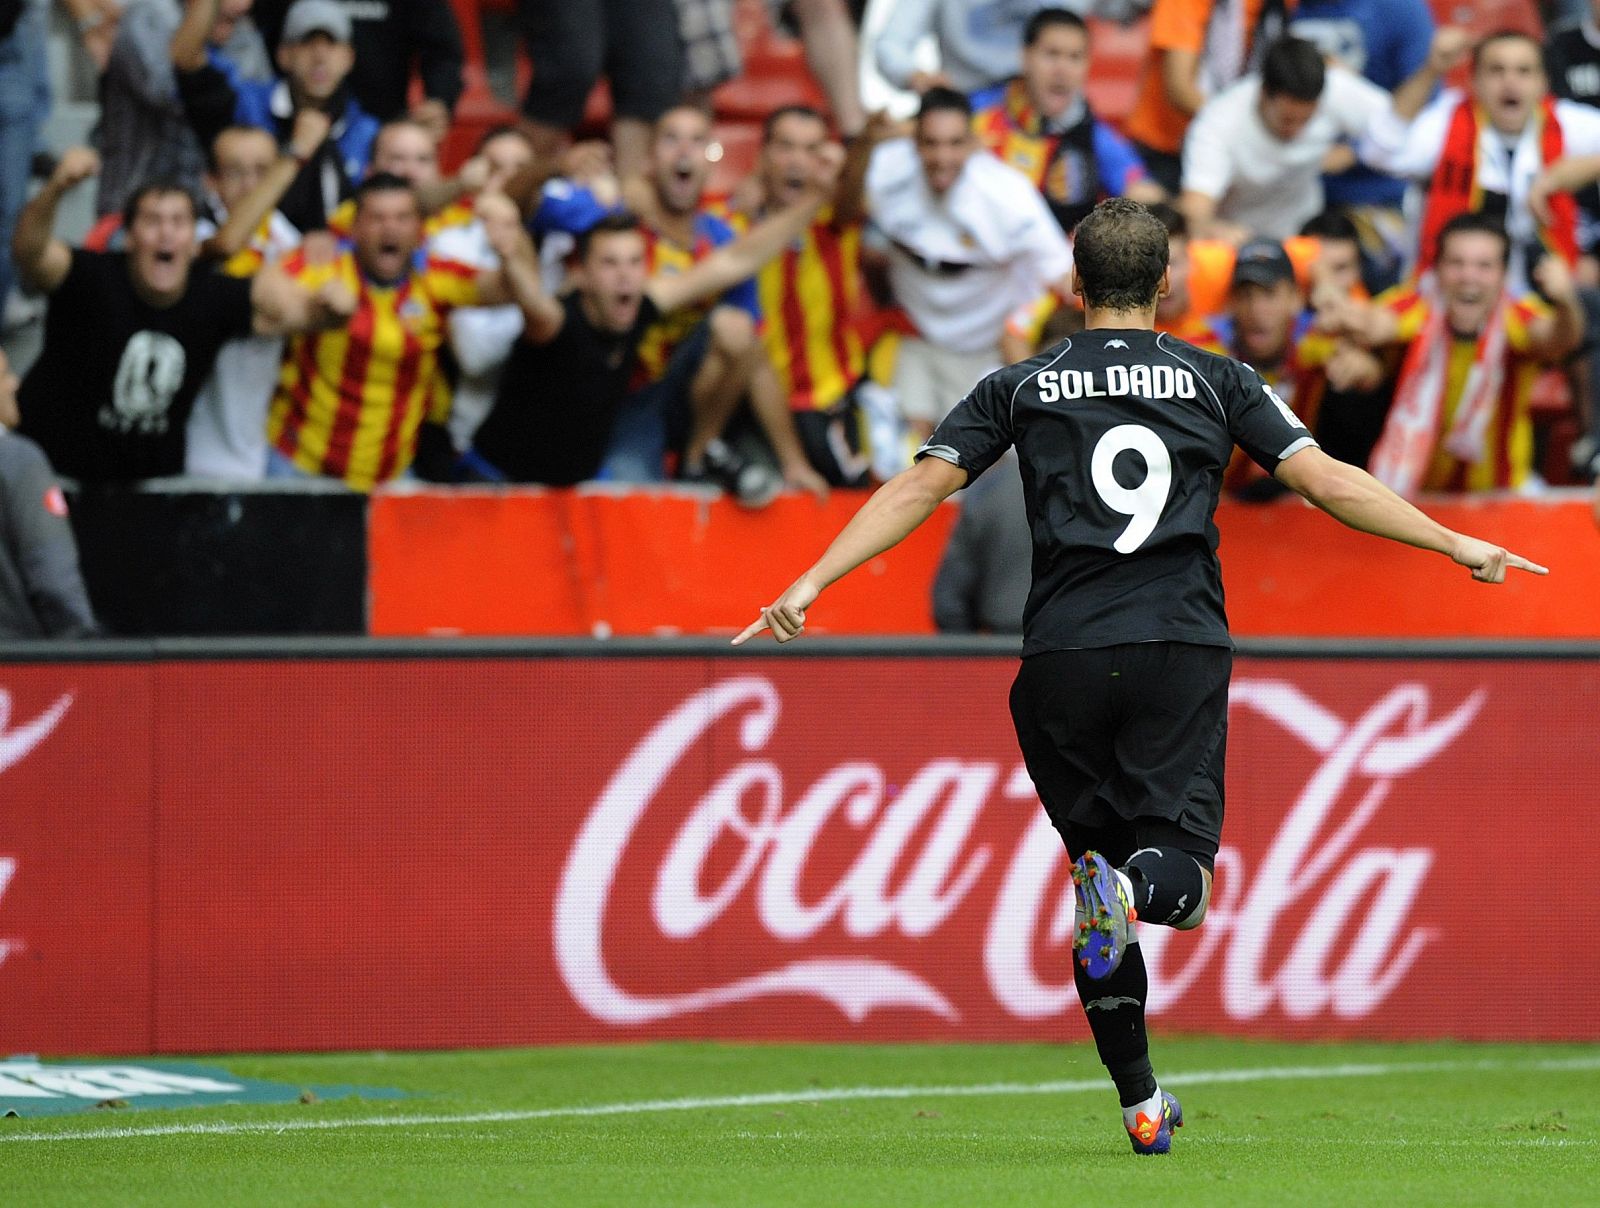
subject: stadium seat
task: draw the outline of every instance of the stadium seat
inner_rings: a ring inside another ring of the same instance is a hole
[[[464,48],[463,91],[457,104],[452,127],[440,150],[441,165],[446,172],[454,172],[472,152],[489,129],[517,120],[517,111],[500,100],[489,88],[482,37],[481,13],[485,11],[509,11],[514,8],[514,0],[451,0],[461,30]],[[518,94],[526,87],[528,72],[526,57],[518,47]]]
[[[1147,46],[1148,20],[1142,20],[1125,26],[1114,22],[1094,19],[1089,21],[1092,49],[1092,67],[1086,88],[1090,104],[1099,118],[1119,127],[1133,107]]]
[[[717,121],[713,131],[714,142],[710,153],[715,161],[708,191],[712,196],[727,196],[753,170],[760,150],[761,138],[761,125],[759,121]]]

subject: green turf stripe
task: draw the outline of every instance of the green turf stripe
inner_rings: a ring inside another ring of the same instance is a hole
[[[495,1123],[817,1103],[835,1101],[1072,1094],[1106,1090],[1104,1078],[1063,1081],[935,1086],[879,1086],[823,1088],[750,1094],[452,1114],[420,1114],[346,1118],[224,1122],[120,1127],[78,1131],[0,1133],[0,1143],[123,1139],[185,1135],[238,1135],[331,1130]],[[1162,1077],[1165,1087],[1194,1086],[1340,1078],[1365,1078],[1407,1074],[1494,1071],[1579,1071],[1600,1069],[1599,1056],[1521,1061],[1493,1060],[1339,1064],[1194,1071]]]

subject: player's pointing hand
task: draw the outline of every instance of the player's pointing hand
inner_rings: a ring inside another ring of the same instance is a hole
[[[780,644],[798,637],[804,632],[805,612],[821,592],[807,576],[802,576],[783,593],[775,603],[762,609],[760,618],[748,626],[732,640],[732,645],[741,645],[764,630],[769,629]]]
[[[1532,562],[1495,545],[1475,538],[1462,536],[1451,554],[1453,561],[1470,569],[1475,580],[1490,583],[1500,583],[1504,581],[1507,569],[1516,569],[1539,575],[1549,574],[1548,568]]]

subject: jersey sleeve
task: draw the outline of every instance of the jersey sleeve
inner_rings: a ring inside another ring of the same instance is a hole
[[[79,567],[77,551],[64,497],[43,452],[22,437],[0,435],[7,443],[3,451],[0,491],[11,525],[16,563],[31,607],[45,634],[50,637],[85,636],[97,630]]]
[[[1419,335],[1429,316],[1429,307],[1425,296],[1413,286],[1402,284],[1379,295],[1372,304],[1389,310],[1396,319],[1395,343],[1409,343]]]
[[[1204,46],[1207,23],[1212,5],[1210,0],[1156,0],[1151,14],[1149,44],[1154,50],[1181,50],[1199,52]]]
[[[590,189],[563,179],[548,181],[541,191],[538,206],[530,222],[531,230],[540,235],[556,231],[577,234],[587,230],[609,214],[616,211],[618,206],[602,203]]]
[[[449,310],[458,307],[471,307],[479,304],[480,292],[478,282],[479,270],[458,261],[429,257],[426,268],[427,288],[429,296]]]
[[[1529,294],[1517,299],[1506,307],[1506,333],[1507,343],[1512,352],[1520,356],[1527,356],[1532,349],[1534,328],[1554,314],[1553,308],[1536,294]]]
[[[278,264],[282,272],[308,290],[314,290],[333,278],[337,270],[337,261],[319,261],[315,263],[309,261],[304,251],[297,249],[284,257]]]
[[[356,204],[353,199],[345,199],[327,217],[326,229],[338,239],[347,239],[351,236],[355,216]]]
[[[1271,474],[1283,460],[1306,447],[1317,447],[1317,443],[1301,420],[1267,382],[1249,366],[1234,363],[1232,389],[1220,393],[1230,435],[1235,443],[1254,461]]]
[[[918,461],[925,456],[937,457],[967,471],[969,485],[997,460],[1014,443],[1010,401],[1002,372],[985,377],[940,423],[915,455]]]

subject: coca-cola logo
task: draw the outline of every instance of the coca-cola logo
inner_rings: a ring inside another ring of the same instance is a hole
[[[10,727],[13,705],[11,693],[0,687],[0,775],[17,764],[47,739],[70,708],[73,700],[72,693],[64,694],[35,719],[14,728]],[[17,874],[18,862],[14,856],[0,856],[0,903]],[[23,949],[23,942],[16,938],[0,938],[0,966],[9,958]]]
[[[875,758],[845,757],[801,787],[786,778],[776,733],[784,702],[769,678],[749,674],[722,680],[688,697],[650,729],[616,769],[591,808],[565,860],[554,909],[554,956],[568,992],[595,1020],[631,1027],[771,997],[802,995],[829,1003],[854,1023],[877,1010],[900,1007],[954,1024],[962,1018],[955,993],[921,962],[905,959],[906,940],[940,941],[957,912],[986,911],[979,959],[992,1001],[1014,1019],[1038,1019],[1065,1012],[1076,1002],[1068,962],[1040,957],[1065,952],[1073,920],[1062,847],[1020,763],[939,757],[927,760],[897,786]],[[1284,680],[1240,679],[1232,685],[1231,708],[1258,714],[1317,761],[1254,868],[1230,845],[1219,853],[1214,897],[1206,924],[1182,954],[1165,927],[1140,929],[1152,983],[1151,1013],[1171,1009],[1209,968],[1218,972],[1226,1014],[1244,1021],[1276,1008],[1289,1018],[1360,1018],[1372,1012],[1402,983],[1435,933],[1409,920],[1435,856],[1428,847],[1388,847],[1362,839],[1396,782],[1423,769],[1466,731],[1485,703],[1482,688],[1437,716],[1425,684],[1399,683],[1348,722]],[[650,987],[651,962],[632,951],[625,977],[606,948],[608,917],[625,889],[640,898],[646,885],[648,922],[663,951],[705,939],[735,911],[754,917],[767,941],[760,966],[685,988]],[[1007,848],[983,819],[996,809],[1032,811]],[[709,736],[731,728],[739,757],[723,770],[700,769],[721,748]],[[833,836],[827,885],[818,890],[818,846],[824,833]],[[663,787],[687,777],[703,787],[687,805]],[[839,832],[855,836],[848,858],[838,859]],[[1280,932],[1287,918],[1297,928],[1285,950]],[[647,844],[639,836],[666,827],[666,840]]]

